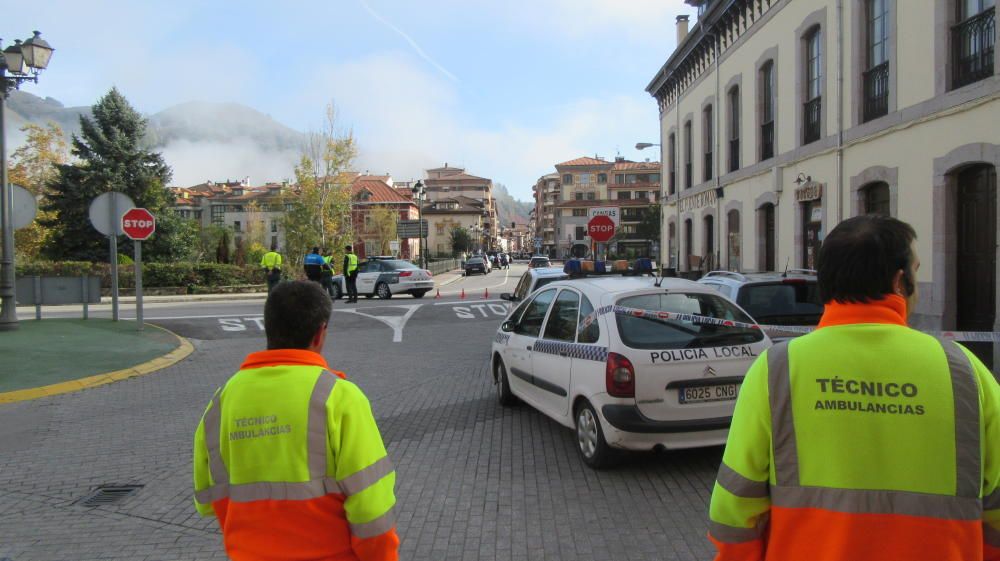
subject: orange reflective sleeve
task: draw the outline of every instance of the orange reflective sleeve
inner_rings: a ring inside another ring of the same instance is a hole
[[[369,538],[359,538],[354,535],[351,539],[352,549],[361,561],[398,561],[398,549],[400,541],[395,529],[389,531],[377,536]]]

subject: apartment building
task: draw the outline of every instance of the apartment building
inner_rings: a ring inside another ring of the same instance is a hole
[[[392,178],[387,176],[360,176],[351,183],[352,199],[351,205],[352,221],[356,238],[353,244],[355,253],[362,259],[373,256],[390,254],[390,248],[385,247],[387,240],[387,224],[380,222],[379,209],[388,209],[392,213],[394,220],[416,220],[418,216],[418,209],[409,193],[396,188],[392,182]],[[420,253],[419,239],[399,239],[400,245],[397,256],[403,259],[413,259]]]
[[[542,252],[556,257],[588,255],[593,249],[586,227],[589,220],[589,209],[599,207],[619,207],[621,211],[618,232],[608,248],[609,253],[631,256],[648,255],[659,241],[645,238],[639,234],[639,224],[648,208],[659,201],[661,166],[659,162],[635,162],[619,157],[612,161],[597,157],[581,157],[555,165],[556,173],[542,176],[534,187],[538,228],[538,237],[542,238]]]
[[[427,247],[430,256],[450,257],[453,253],[451,234],[456,228],[462,228],[469,232],[473,241],[473,250],[488,250],[497,246],[496,237],[489,238],[487,222],[490,218],[484,200],[460,195],[455,196],[438,198],[423,206],[422,211],[423,219],[428,222]]]
[[[266,246],[284,246],[284,237],[280,227],[280,222],[285,210],[281,197],[289,188],[288,183],[271,183],[256,187],[249,185],[249,178],[237,181],[214,182],[210,180],[190,187],[175,187],[171,189],[175,197],[173,211],[181,217],[194,220],[202,227],[217,226],[228,227],[237,238],[250,235]]]
[[[995,0],[685,0],[699,10],[698,23],[688,32],[687,16],[678,17],[678,46],[646,88],[659,104],[665,183],[662,238],[674,265],[684,272],[709,266],[740,270],[782,270],[785,266],[813,268],[823,236],[841,220],[863,213],[887,214],[911,223],[918,233],[920,303],[910,322],[924,328],[998,331],[996,166],[1000,164],[1000,75],[996,55]]]
[[[457,197],[463,197],[481,202],[486,214],[483,218],[480,244],[487,248],[492,248],[496,246],[499,235],[499,226],[496,201],[493,196],[493,180],[468,174],[464,168],[449,166],[447,161],[444,166],[427,170],[427,177],[424,181],[428,201],[435,201]]]

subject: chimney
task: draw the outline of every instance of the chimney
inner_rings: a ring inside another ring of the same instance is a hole
[[[689,15],[677,15],[676,20],[677,46],[679,47],[685,39],[688,34],[689,19]]]

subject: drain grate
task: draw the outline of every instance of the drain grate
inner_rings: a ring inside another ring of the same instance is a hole
[[[86,507],[95,507],[114,504],[132,495],[144,486],[142,485],[126,485],[122,486],[101,486],[97,488],[89,495],[79,500],[76,504]]]

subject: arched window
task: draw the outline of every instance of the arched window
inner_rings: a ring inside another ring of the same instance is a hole
[[[759,256],[760,268],[763,271],[774,271],[776,259],[776,239],[775,206],[770,203],[766,203],[759,208],[760,231],[761,235]]]
[[[684,244],[685,250],[684,257],[684,261],[686,269],[689,270],[692,268],[691,263],[691,259],[693,248],[692,237],[693,239],[693,223],[691,219],[686,219],[684,225]]]
[[[761,67],[759,75],[761,96],[760,119],[760,160],[763,161],[774,157],[774,124],[776,111],[775,102],[774,62],[769,60]]]
[[[890,203],[890,192],[888,184],[884,182],[876,182],[863,187],[864,213],[869,215],[873,214],[887,216],[891,216]]]
[[[728,171],[733,172],[738,170],[740,166],[740,92],[738,86],[735,86],[728,91],[729,109],[729,137],[728,141],[729,159]]]
[[[668,253],[670,262],[670,266],[676,268],[677,266],[676,259],[677,261],[676,248],[677,248],[676,241],[676,224],[672,221],[668,226]]]
[[[816,26],[811,29],[805,37],[806,61],[805,75],[806,81],[804,112],[804,132],[803,145],[819,140],[821,135],[822,93],[822,36],[820,27]]]
[[[703,110],[703,149],[704,157],[703,180],[706,181],[713,179],[714,165],[713,153],[714,147],[714,129],[713,106],[709,105]]]
[[[739,271],[741,267],[741,247],[740,212],[735,209],[728,211],[727,218],[728,246],[728,260],[727,269],[733,271]]]
[[[865,122],[887,114],[888,110],[889,82],[888,38],[889,27],[888,0],[866,0],[865,13],[865,45],[866,69],[863,74],[863,83],[864,97],[863,116]]]
[[[570,174],[564,174],[562,177],[562,181],[564,185],[572,185],[573,183],[573,176]]]

